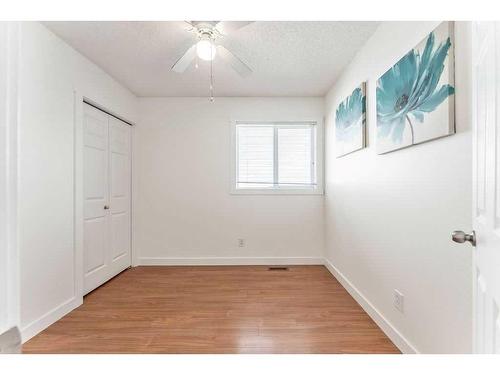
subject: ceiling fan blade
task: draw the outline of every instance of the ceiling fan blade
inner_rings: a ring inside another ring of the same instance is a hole
[[[194,25],[192,21],[185,21],[183,22],[187,25],[189,25],[189,30],[192,30],[196,28],[196,27],[195,23]]]
[[[248,25],[249,24],[253,23],[255,21],[219,21],[215,26],[218,30],[220,32],[225,35],[227,35]]]
[[[251,68],[247,65],[239,58],[223,46],[221,45],[217,45],[217,51],[220,57],[234,69],[240,76],[245,77],[251,74],[252,72]]]
[[[184,21],[189,24],[193,27],[195,28],[199,26],[205,25],[210,25],[213,27],[215,27],[218,22],[219,24],[219,21],[196,21],[193,20],[189,21]]]
[[[176,62],[172,67],[171,69],[176,72],[179,73],[183,73],[189,66],[195,58],[196,56],[196,46],[192,45]]]

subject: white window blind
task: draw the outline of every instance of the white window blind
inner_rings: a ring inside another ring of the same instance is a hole
[[[241,189],[312,189],[316,188],[315,165],[315,125],[311,123],[299,123],[295,124],[240,124],[236,125],[237,149],[237,169],[236,188]]]
[[[274,131],[273,127],[267,126],[238,126],[238,181],[239,187],[272,187],[274,183]]]

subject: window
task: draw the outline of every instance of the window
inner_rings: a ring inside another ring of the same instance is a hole
[[[233,185],[231,190],[235,193],[275,192],[306,194],[323,192],[318,187],[317,146],[317,127],[316,122],[284,123],[243,123],[237,122],[235,126],[235,159]]]

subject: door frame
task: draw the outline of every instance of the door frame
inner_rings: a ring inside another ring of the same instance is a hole
[[[1,27],[0,36],[5,44],[5,49],[0,52],[0,123],[0,148],[3,152],[2,159],[2,168],[0,168],[0,210],[5,213],[0,218],[0,275],[2,275],[0,282],[0,303],[7,308],[0,314],[0,334],[3,330],[20,324],[19,264],[17,214],[17,167],[18,111],[18,59],[20,27],[19,22],[5,22]]]
[[[470,73],[471,77],[470,94],[470,104],[471,108],[470,113],[470,119],[472,135],[471,143],[472,141],[472,205],[471,210],[472,222],[472,226],[474,226],[474,219],[476,208],[477,197],[476,196],[476,187],[474,174],[476,173],[477,159],[477,125],[475,121],[476,115],[476,108],[475,104],[476,98],[476,90],[475,83],[477,78],[474,66],[473,46],[476,30],[476,26],[475,22],[471,22],[471,48]],[[477,342],[476,337],[477,333],[476,304],[477,295],[476,262],[476,250],[474,246],[472,253],[472,315],[472,354],[477,354]]]
[[[74,294],[79,304],[83,304],[84,288],[84,269],[83,265],[84,255],[84,241],[83,188],[84,184],[83,167],[83,149],[84,133],[83,129],[84,107],[85,103],[90,105],[126,123],[131,126],[130,142],[130,169],[131,173],[130,190],[130,226],[131,266],[137,266],[137,256],[134,244],[132,229],[133,225],[134,195],[135,190],[132,182],[134,174],[134,162],[133,164],[135,123],[112,111],[101,105],[89,96],[83,94],[82,90],[74,89],[74,255],[74,281],[75,289]]]

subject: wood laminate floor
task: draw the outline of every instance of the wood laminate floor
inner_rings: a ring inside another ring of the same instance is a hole
[[[400,353],[393,344],[324,266],[292,266],[286,271],[269,271],[266,266],[163,267],[149,266],[129,269],[85,297],[82,305],[24,344],[23,353]]]

